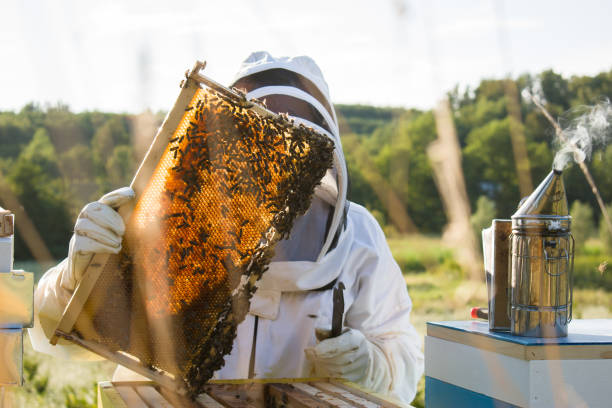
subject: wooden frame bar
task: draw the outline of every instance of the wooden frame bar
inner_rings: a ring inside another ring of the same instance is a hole
[[[192,100],[195,93],[200,87],[202,76],[197,73],[205,67],[205,63],[198,61],[187,74],[187,78],[183,83],[179,96],[172,109],[167,115],[136,173],[130,186],[135,192],[138,198],[142,193],[175,130],[183,117],[185,104]],[[107,254],[96,254],[90,262],[82,279],[65,309],[53,336],[50,340],[51,344],[56,345],[58,338],[58,332],[64,333],[70,333],[90,294],[111,255]],[[119,211],[126,221],[133,207],[133,202],[121,207]]]
[[[96,343],[82,339],[77,336],[56,331],[56,333],[63,338],[79,345],[84,348],[97,354],[107,359],[114,361],[123,366],[137,373],[147,377],[159,384],[168,388],[181,395],[186,395],[186,390],[182,381],[174,378],[171,374],[161,371],[152,370],[141,365],[137,359],[127,354],[119,352],[111,352]]]

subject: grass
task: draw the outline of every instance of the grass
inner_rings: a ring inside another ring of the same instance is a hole
[[[394,238],[388,240],[389,246],[397,262],[404,273],[417,273],[434,272],[438,270],[442,267],[457,272],[460,270],[454,262],[453,250],[441,244],[440,239],[436,237],[422,236],[410,236],[403,238]]]
[[[93,408],[97,406],[97,382],[111,379],[116,364],[107,361],[91,362],[74,361],[61,359],[37,352],[32,349],[27,333],[24,333],[24,355],[23,360],[24,386],[20,388],[11,388],[12,406],[18,407],[81,408]]]
[[[454,260],[453,250],[436,237],[417,236],[390,239],[389,244],[396,260],[402,269],[409,292],[413,302],[412,321],[418,332],[424,337],[427,321],[467,320],[472,306],[487,306],[487,296],[484,281],[474,282],[466,280],[460,266]],[[29,341],[25,339],[24,369],[26,385],[15,392],[16,406],[88,408],[95,406],[96,382],[110,379],[115,365],[109,362],[77,362],[61,360],[35,352],[31,348]],[[610,270],[602,272],[598,268],[603,262],[612,258],[603,253],[598,241],[589,240],[581,253],[576,254],[574,296],[574,318],[612,318],[612,275]],[[44,269],[35,263],[16,262],[16,267],[35,272],[38,278]],[[417,397],[413,403],[417,407],[424,407],[424,380],[419,385]]]

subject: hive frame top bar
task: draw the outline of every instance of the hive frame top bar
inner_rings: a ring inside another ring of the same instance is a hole
[[[206,67],[206,62],[196,61],[191,70],[186,71],[185,78],[181,83],[181,90],[173,107],[168,113],[151,144],[130,185],[136,194],[137,198],[117,209],[126,222],[129,218],[135,203],[143,191],[175,130],[183,117],[185,107],[192,99],[197,90],[205,86],[214,90],[254,111],[261,116],[276,118],[281,117],[256,102],[247,100],[245,95],[230,89],[199,73]],[[111,255],[107,254],[96,254],[90,262],[82,279],[66,307],[50,341],[53,345],[57,344],[60,337],[67,338],[72,331],[75,323],[100,275],[104,269]]]
[[[205,76],[200,74],[200,71],[204,69],[206,65],[206,62],[197,61],[191,71],[186,74],[188,79],[189,78],[207,86],[212,89],[238,102],[247,104],[246,107],[252,109],[260,115],[266,117],[270,117],[277,118],[279,115],[267,109],[263,106],[256,102],[252,101],[246,99],[246,95],[237,92],[224,86],[213,80]]]

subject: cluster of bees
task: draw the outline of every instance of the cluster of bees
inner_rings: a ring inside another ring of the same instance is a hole
[[[230,352],[237,326],[248,312],[248,301],[255,289],[254,284],[264,271],[272,256],[274,244],[290,233],[294,219],[308,209],[314,189],[332,163],[333,141],[303,126],[297,126],[285,116],[263,116],[254,112],[245,100],[233,99],[210,89],[200,89],[186,108],[181,122],[171,139],[147,187],[139,199],[128,224],[124,251],[123,276],[130,275],[143,299],[149,326],[159,321],[181,336],[174,336],[174,358],[178,360],[179,373],[194,394],[200,391],[212,374],[223,365],[223,356]],[[172,371],[150,351],[127,350],[149,365]],[[149,342],[157,341],[154,328]]]

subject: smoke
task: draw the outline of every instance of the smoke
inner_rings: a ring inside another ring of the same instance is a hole
[[[575,109],[570,112],[571,119],[565,119],[566,125],[562,126],[562,130],[556,134],[554,144],[558,149],[553,162],[553,169],[561,171],[572,161],[579,163],[590,159],[593,150],[604,147],[612,140],[612,106],[609,100],[605,100],[594,106],[586,106]]]

